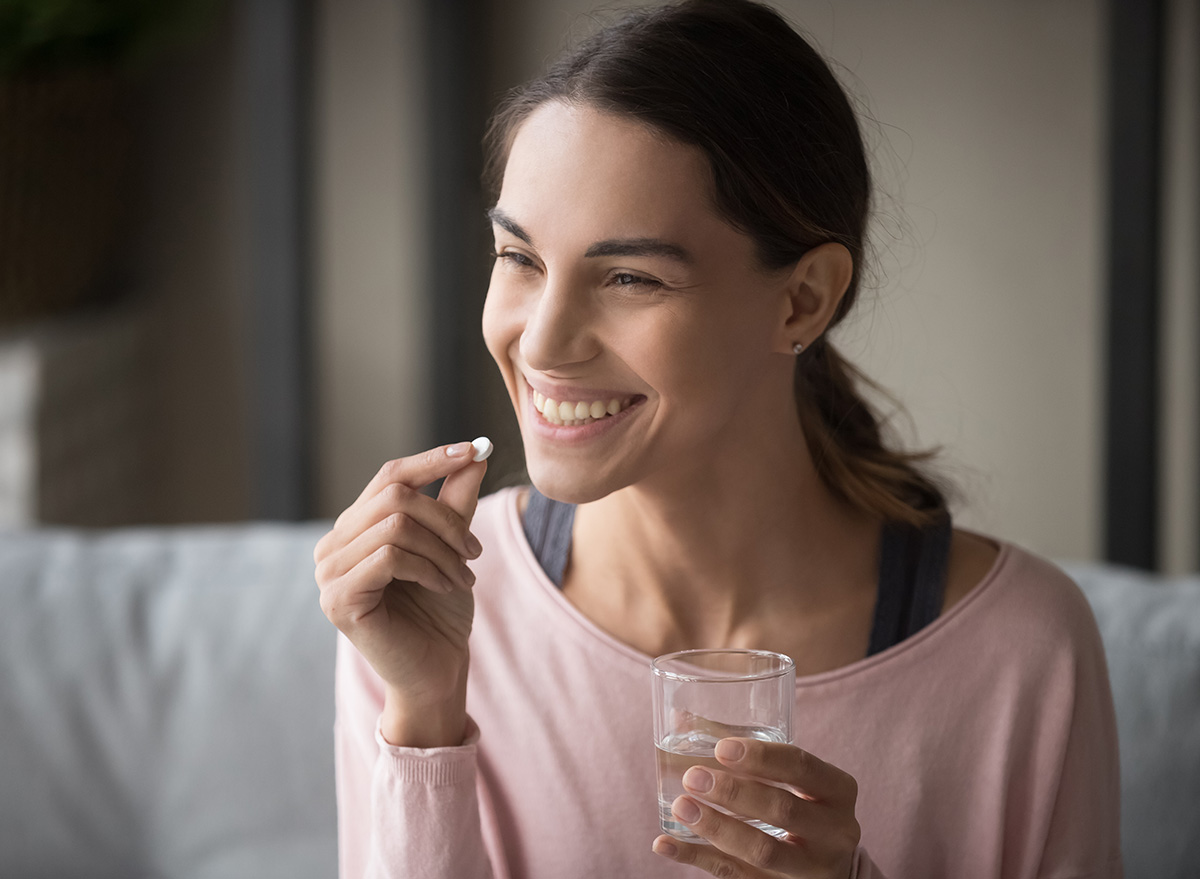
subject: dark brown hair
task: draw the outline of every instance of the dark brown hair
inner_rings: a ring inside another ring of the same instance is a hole
[[[725,220],[754,240],[762,267],[772,270],[789,266],[815,245],[834,241],[847,247],[855,262],[851,283],[828,327],[839,324],[858,298],[872,186],[863,140],[854,109],[826,62],[775,10],[750,0],[688,0],[677,4],[635,11],[595,34],[555,62],[544,75],[510,93],[495,113],[487,136],[485,182],[497,196],[509,150],[519,125],[541,104],[558,99],[635,119],[705,153],[711,166],[716,210]],[[921,467],[930,454],[898,451],[885,445],[880,418],[859,392],[861,384],[873,385],[822,336],[796,358],[795,393],[801,421],[815,466],[831,490],[858,509],[919,526],[945,513],[942,489]]]

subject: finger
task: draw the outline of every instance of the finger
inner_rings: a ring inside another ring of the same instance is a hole
[[[438,446],[415,455],[403,457],[386,462],[363,490],[353,506],[370,499],[388,484],[399,483],[415,489],[419,489],[439,479],[444,478],[470,464],[473,450],[470,442],[462,442],[449,445]]]
[[[486,461],[480,461],[459,470],[447,477],[442,486],[438,496],[438,501],[447,505],[461,516],[464,521],[469,524],[473,517],[478,501],[481,484],[487,469]]]
[[[720,763],[736,772],[790,785],[807,798],[839,805],[853,805],[857,798],[857,783],[851,775],[836,767],[793,745],[750,738],[726,738],[718,742],[714,753]]]
[[[392,515],[402,514],[411,518],[438,537],[462,557],[476,558],[482,549],[478,541],[470,532],[468,523],[450,506],[426,495],[416,489],[397,482],[386,485],[372,498],[361,505],[346,511],[335,529],[344,545]],[[336,552],[337,546],[330,546],[330,551]]]
[[[827,806],[803,799],[792,792],[755,779],[695,765],[683,775],[683,786],[690,792],[737,815],[751,817],[783,829],[796,836],[808,839],[819,835],[819,830],[829,823]]]
[[[766,871],[795,873],[812,865],[804,849],[794,843],[776,838],[736,817],[724,813],[707,804],[687,796],[679,796],[672,805],[672,814],[695,833],[705,838],[717,849],[753,867]]]
[[[462,442],[440,446],[419,454],[386,462],[362,491],[356,500],[335,520],[334,527],[318,541],[314,549],[314,562],[319,563],[332,552],[349,540],[347,522],[357,517],[362,508],[390,485],[394,484],[413,489],[419,489],[441,478],[446,477],[471,464],[475,450],[472,443]],[[478,542],[471,539],[466,544],[473,551],[465,554],[469,557],[476,557],[479,553]],[[363,530],[361,526],[351,532],[356,534]]]
[[[346,574],[321,589],[321,606],[327,617],[340,628],[356,622],[376,609],[382,601],[384,591],[396,580],[416,583],[429,590],[446,594],[454,591],[454,585],[427,559],[407,553],[389,544],[371,554]]]
[[[466,590],[474,584],[474,576],[458,552],[414,517],[403,513],[392,513],[370,527],[339,552],[333,554],[318,565],[317,580],[331,580],[344,574],[382,547],[389,545],[429,560],[450,580]],[[432,505],[438,502],[426,498]]]
[[[654,852],[679,863],[696,867],[722,879],[761,879],[767,874],[709,845],[685,843],[665,834],[657,837],[652,847]]]
[[[651,849],[657,854],[679,863],[693,866],[725,879],[759,879],[764,875],[761,871],[718,850],[709,845],[685,843],[668,835],[664,834],[656,838]]]

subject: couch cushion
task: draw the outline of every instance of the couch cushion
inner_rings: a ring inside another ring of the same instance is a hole
[[[106,877],[328,877],[336,874],[336,818],[332,755],[334,629],[320,612],[311,552],[326,524],[88,531],[56,530],[0,533],[0,871],[0,876]]]
[[[1194,879],[1200,866],[1200,581],[1198,577],[1166,579],[1127,569],[1096,565],[1070,564],[1064,566],[1085,592],[1093,608],[1104,641],[1117,715],[1122,779],[1122,837],[1127,879]]]

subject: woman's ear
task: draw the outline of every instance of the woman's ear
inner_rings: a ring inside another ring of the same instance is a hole
[[[798,260],[784,284],[783,318],[779,329],[778,348],[781,353],[795,353],[797,343],[807,347],[825,332],[850,284],[853,273],[853,259],[847,248],[840,243],[828,242],[810,249]]]

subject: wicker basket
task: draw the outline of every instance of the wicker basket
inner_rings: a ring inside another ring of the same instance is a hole
[[[0,325],[7,325],[72,308],[99,294],[97,276],[104,270],[123,224],[125,173],[130,144],[130,132],[121,99],[122,91],[117,76],[107,71],[88,70],[0,79]]]

